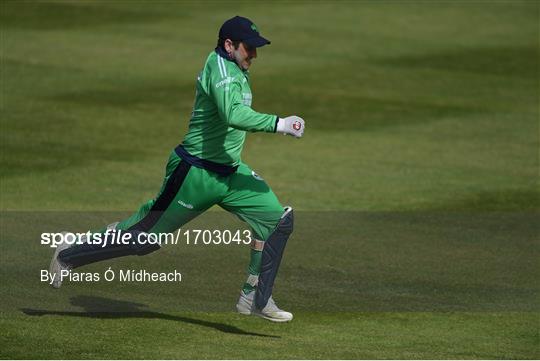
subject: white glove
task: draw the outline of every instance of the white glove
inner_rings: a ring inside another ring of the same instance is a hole
[[[301,138],[304,132],[305,124],[303,119],[297,116],[288,116],[290,117],[280,118],[277,124],[276,132],[291,135],[297,138]]]

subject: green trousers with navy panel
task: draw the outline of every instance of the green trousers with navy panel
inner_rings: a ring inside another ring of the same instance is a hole
[[[118,223],[115,230],[136,230],[151,234],[172,233],[204,211],[216,204],[248,223],[252,230],[253,238],[262,241],[266,241],[275,229],[283,213],[284,209],[271,189],[265,181],[254,173],[247,165],[241,162],[235,172],[227,176],[222,176],[214,172],[188,164],[173,151],[170,156],[166,168],[166,173],[162,187],[156,198],[149,201],[141,206],[137,212],[128,218]],[[249,276],[258,276],[261,265],[262,248],[252,246],[248,271]],[[248,292],[254,289],[255,284],[246,282],[243,287],[244,292]],[[106,231],[102,228],[101,233]]]

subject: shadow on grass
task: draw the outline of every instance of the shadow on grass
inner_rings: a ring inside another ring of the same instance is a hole
[[[234,326],[221,323],[207,321],[198,319],[172,315],[163,313],[143,310],[141,307],[146,307],[146,305],[132,302],[109,299],[100,297],[84,296],[77,296],[71,298],[72,305],[84,308],[85,311],[80,312],[74,311],[60,311],[29,309],[25,308],[19,309],[25,314],[31,316],[41,316],[52,315],[74,317],[80,317],[104,319],[118,319],[129,318],[152,319],[158,319],[172,321],[183,322],[216,329],[222,332],[240,335],[264,337],[279,338],[279,336],[269,335],[245,331]]]

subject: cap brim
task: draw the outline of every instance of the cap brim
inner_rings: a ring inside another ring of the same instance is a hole
[[[272,43],[268,40],[260,36],[256,36],[258,37],[255,37],[243,40],[243,42],[250,46],[255,47],[261,47],[265,45],[271,44]]]

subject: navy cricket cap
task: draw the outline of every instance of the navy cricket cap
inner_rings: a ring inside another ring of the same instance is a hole
[[[235,41],[241,41],[252,47],[261,47],[271,43],[270,41],[260,36],[257,26],[250,20],[246,18],[238,16],[236,16],[224,22],[218,34],[220,39],[229,39]]]

